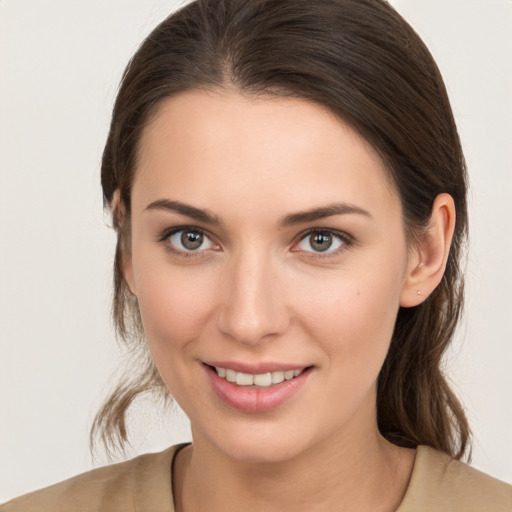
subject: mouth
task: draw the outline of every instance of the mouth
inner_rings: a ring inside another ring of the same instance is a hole
[[[206,365],[221,378],[235,385],[252,388],[268,388],[281,383],[285,381],[289,381],[301,375],[301,374],[310,367],[306,367],[290,370],[280,370],[269,372],[253,374],[235,371],[234,369],[218,366]]]
[[[212,389],[224,405],[245,413],[261,413],[273,410],[290,401],[309,380],[314,368],[313,366],[298,367],[277,364],[249,365],[233,363],[202,363],[205,370]]]

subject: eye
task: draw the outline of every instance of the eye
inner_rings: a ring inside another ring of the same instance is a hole
[[[164,233],[161,240],[166,242],[168,247],[172,252],[179,253],[198,253],[215,247],[216,246],[204,232],[196,228],[180,228]]]
[[[297,245],[297,250],[309,252],[322,253],[333,253],[342,248],[349,245],[349,241],[348,236],[336,233],[329,230],[315,230],[309,232],[301,239]]]

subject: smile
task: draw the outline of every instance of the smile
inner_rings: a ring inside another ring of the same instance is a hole
[[[291,380],[300,375],[306,368],[283,371],[276,371],[257,374],[254,374],[238,372],[232,369],[219,367],[215,366],[214,368],[218,376],[226,380],[239,386],[246,386],[244,387],[254,386],[260,388],[266,388],[281,383],[281,382]]]
[[[212,390],[225,406],[247,413],[263,413],[277,408],[293,398],[311,377],[314,367],[310,366],[299,368],[273,363],[257,365],[248,365],[240,363],[224,363],[220,362],[203,363]]]

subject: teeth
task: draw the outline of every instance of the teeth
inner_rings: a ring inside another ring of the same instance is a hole
[[[272,374],[270,373],[266,373],[264,374],[258,374],[253,376],[254,385],[261,387],[269,387],[272,383]]]
[[[249,386],[253,385],[254,381],[253,380],[253,375],[249,374],[241,373],[237,372],[236,375],[236,384],[239,385],[245,386]]]
[[[277,372],[272,372],[272,384],[276,384],[284,381],[284,372],[282,371],[275,371]]]
[[[235,383],[240,386],[249,386],[266,387],[283,382],[285,380],[290,380],[300,375],[305,369],[300,369],[285,371],[277,371],[254,375],[235,371],[231,369],[227,369],[219,367],[215,367],[217,373],[220,377],[225,378],[228,382]]]

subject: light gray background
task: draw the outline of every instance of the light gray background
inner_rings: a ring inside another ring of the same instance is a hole
[[[144,36],[179,3],[171,0],[88,0],[0,0],[0,501],[52,483],[93,467],[87,444],[87,430],[96,409],[111,383],[119,358],[109,319],[111,267],[114,237],[103,214],[99,176],[99,164],[113,100],[123,67]],[[449,373],[467,408],[475,435],[474,466],[512,483],[512,274],[512,98],[512,2],[506,0],[397,0],[392,2],[427,42],[445,77],[465,149],[471,177],[471,254],[469,260],[467,313],[457,341],[447,361]],[[161,418],[150,404],[143,406],[134,422],[136,437],[130,455],[158,449],[189,438],[187,422],[180,414]]]

